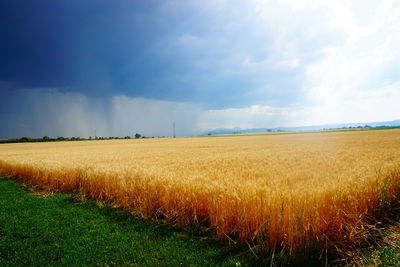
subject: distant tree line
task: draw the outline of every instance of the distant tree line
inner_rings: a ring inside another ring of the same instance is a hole
[[[70,141],[80,141],[97,140],[101,140],[122,139],[132,139],[149,138],[145,136],[138,133],[134,133],[133,137],[129,136],[121,137],[113,137],[115,136],[107,137],[97,137],[97,136],[93,138],[90,136],[89,138],[73,137],[66,137],[60,136],[56,138],[53,138],[48,136],[44,136],[41,138],[21,137],[22,138],[10,139],[0,140],[0,144],[3,143],[16,143],[37,142],[49,142]],[[163,138],[166,136],[159,136],[156,138]],[[150,138],[154,138],[154,135],[153,137]]]
[[[400,126],[389,126],[381,125],[375,126],[365,125],[363,126],[359,125],[357,126],[353,126],[345,127],[347,126],[335,128],[327,128],[329,129],[324,128],[323,130],[333,130],[350,129],[395,129],[400,128]]]

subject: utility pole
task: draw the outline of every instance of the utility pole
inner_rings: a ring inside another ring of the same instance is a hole
[[[175,120],[173,123],[173,138],[177,137],[176,136],[175,131]]]

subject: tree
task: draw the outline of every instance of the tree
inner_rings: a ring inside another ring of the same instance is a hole
[[[28,137],[23,137],[18,140],[21,142],[31,142],[32,140],[32,138]]]
[[[141,136],[141,134],[137,133],[134,135],[136,139],[139,139]]]
[[[48,141],[51,139],[47,136],[43,136],[42,140],[44,141]]]

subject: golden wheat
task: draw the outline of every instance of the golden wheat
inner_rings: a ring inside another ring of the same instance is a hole
[[[313,247],[324,249],[327,245],[341,248],[350,246],[362,240],[366,227],[380,212],[389,211],[399,204],[400,180],[400,130],[313,133],[290,135],[268,135],[229,137],[125,140],[16,144],[5,144],[0,146],[0,172],[20,179],[27,183],[65,191],[78,190],[83,196],[108,200],[146,218],[162,217],[180,224],[204,223],[210,225],[221,236],[243,241],[253,241],[273,247],[286,248],[293,252]]]

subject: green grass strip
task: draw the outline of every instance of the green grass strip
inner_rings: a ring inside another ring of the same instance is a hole
[[[263,264],[248,256],[235,256],[242,253],[225,242],[219,241],[209,235],[191,233],[166,225],[161,225],[135,217],[124,211],[104,205],[100,206],[93,201],[78,202],[68,194],[56,194],[45,197],[36,195],[25,190],[14,180],[0,178],[0,266],[134,266],[246,266]]]

